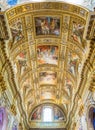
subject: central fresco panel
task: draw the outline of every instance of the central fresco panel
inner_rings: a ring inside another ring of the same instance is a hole
[[[38,65],[45,64],[49,64],[58,65],[58,46],[52,45],[39,45],[41,46],[37,46],[37,55]]]
[[[57,81],[57,73],[52,71],[46,71],[44,72],[40,72],[39,75],[39,84],[41,85],[45,84],[49,84],[56,85]]]
[[[35,17],[35,24],[36,36],[43,35],[52,35],[59,36],[60,34],[60,18],[59,17],[49,16],[42,16],[40,17]]]
[[[51,100],[55,100],[55,96],[56,94],[55,89],[46,88],[44,89],[45,88],[41,89],[41,100],[45,100],[50,99]]]

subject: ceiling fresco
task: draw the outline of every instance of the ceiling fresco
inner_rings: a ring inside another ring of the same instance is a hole
[[[79,84],[81,79],[80,77],[82,70],[83,65],[85,60],[87,56],[86,50],[88,50],[88,45],[85,39],[86,24],[86,20],[88,17],[88,10],[77,6],[65,3],[49,2],[50,3],[46,2],[42,3],[31,3],[14,7],[6,11],[5,13],[9,27],[11,39],[7,47],[8,51],[9,58],[12,64],[15,76],[15,80],[22,100],[22,104],[28,120],[31,126],[36,127],[32,125],[30,117],[31,113],[34,109],[36,107],[41,104],[50,103],[58,105],[62,110],[64,114],[66,121],[70,114],[72,107],[74,98],[78,89]]]

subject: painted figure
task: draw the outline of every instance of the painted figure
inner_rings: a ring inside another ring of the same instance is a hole
[[[62,113],[59,109],[55,108],[54,109],[54,120],[63,120],[64,118]]]
[[[38,107],[37,110],[35,110],[33,114],[32,115],[31,121],[32,120],[41,120],[41,117],[42,107]]]
[[[14,44],[15,43],[23,39],[24,37],[22,29],[22,24],[21,19],[15,19],[17,20],[13,21],[13,23],[10,28],[12,33],[13,39]]]
[[[20,74],[22,75],[25,71],[27,68],[27,62],[26,53],[25,52],[21,52],[16,58],[17,59],[20,70]]]
[[[79,58],[77,54],[69,52],[68,59],[68,68],[70,72],[74,75],[75,75],[77,66],[78,64]]]
[[[83,35],[84,25],[79,24],[81,23],[76,23],[74,20],[73,22],[72,35],[73,38],[76,42],[81,43],[82,43],[82,39]]]

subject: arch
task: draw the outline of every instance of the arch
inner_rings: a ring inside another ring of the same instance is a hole
[[[53,121],[52,119],[53,123],[55,120],[58,121],[56,120],[60,121],[65,120],[65,116],[64,113],[61,108],[54,104],[46,104],[48,103],[40,105],[35,108],[34,109],[31,114],[31,118],[30,116],[32,122],[33,120],[38,121],[39,121],[43,122],[42,117],[43,119],[43,112],[46,107],[46,109],[49,108],[52,110],[52,117]],[[56,117],[57,116],[59,117]],[[40,118],[39,119],[39,117],[40,117]]]
[[[91,106],[88,113],[88,124],[89,130],[95,130],[95,106]]]

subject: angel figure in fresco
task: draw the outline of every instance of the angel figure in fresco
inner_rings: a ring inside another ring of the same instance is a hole
[[[59,114],[60,114],[58,110],[55,108],[54,111],[54,120],[59,120]]]
[[[51,33],[53,33],[53,32],[55,28],[55,20],[54,19],[51,21],[50,28]]]
[[[10,27],[13,37],[13,42],[15,43],[20,40],[24,38],[22,30],[22,24],[20,20],[18,20],[11,26],[13,27]]]
[[[42,108],[40,106],[33,114],[31,119],[34,120],[41,120],[41,116]]]
[[[82,39],[84,26],[80,25],[82,24],[77,24],[74,20],[73,23],[72,35],[71,35],[76,42],[81,43],[82,43]]]
[[[60,111],[56,108],[54,108],[54,120],[63,120],[64,118],[62,112]]]
[[[17,29],[11,27],[11,31],[13,36],[13,42],[15,43],[23,38],[23,35],[21,30],[17,30]]]
[[[17,56],[16,60],[17,58],[20,69],[20,74],[22,75],[26,69],[27,67],[27,63],[26,54],[22,52]]]
[[[68,66],[70,71],[74,76],[75,74],[75,73],[77,65],[79,58],[75,53],[69,53],[69,57],[68,62],[69,66]]]
[[[56,19],[52,19],[50,25],[50,33],[52,34],[59,35],[60,29],[59,28],[59,24]]]

